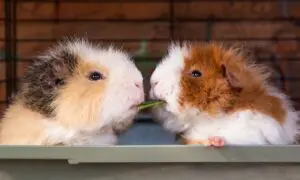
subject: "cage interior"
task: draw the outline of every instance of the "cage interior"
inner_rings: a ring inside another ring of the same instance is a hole
[[[274,70],[274,83],[292,97],[293,101],[298,109],[300,81],[300,73],[298,73],[300,66],[300,10],[300,2],[295,0],[285,0],[277,1],[259,0],[255,1],[247,0],[240,1],[236,0],[203,0],[195,1],[158,0],[152,1],[148,0],[112,0],[108,1],[76,0],[61,1],[51,0],[40,1],[36,0],[18,0],[14,1],[0,1],[0,47],[1,51],[0,58],[0,110],[3,114],[4,109],[9,102],[11,94],[17,89],[18,80],[23,74],[33,57],[47,48],[55,42],[65,36],[84,36],[93,41],[116,45],[122,47],[133,55],[138,67],[144,75],[144,83],[147,95],[149,88],[149,78],[157,63],[166,52],[169,40],[180,41],[206,41],[213,40],[217,41],[245,43],[251,48],[255,58],[262,62],[268,63]],[[137,117],[135,125],[121,137],[120,144],[176,144],[175,136],[167,132],[154,122],[150,113],[146,110]]]

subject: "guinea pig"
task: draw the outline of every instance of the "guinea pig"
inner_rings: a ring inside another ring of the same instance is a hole
[[[162,124],[165,129],[173,133],[181,134],[184,144],[200,144],[213,147],[222,147],[226,145],[239,145],[243,146],[252,145],[276,145],[291,144],[295,143],[295,139],[299,132],[299,128],[297,124],[299,119],[299,113],[294,108],[288,96],[275,87],[269,80],[271,76],[271,69],[265,65],[257,63],[243,49],[236,46],[216,42],[200,43],[190,43],[186,42],[181,44],[172,43],[169,48],[167,55],[161,60],[152,74],[150,80],[151,86],[149,94],[150,98],[165,101],[164,105],[153,107],[153,113],[156,121]]]
[[[87,39],[73,38],[68,38],[57,43],[52,47],[47,50],[34,61],[28,68],[20,82],[19,90],[11,103],[7,109],[1,122],[0,137],[0,144],[27,145],[110,145],[117,144],[118,135],[127,129],[132,123],[138,111],[138,105],[144,101],[144,95],[143,78],[141,73],[136,66],[129,55],[121,50],[111,46],[104,47],[98,44],[89,42]]]

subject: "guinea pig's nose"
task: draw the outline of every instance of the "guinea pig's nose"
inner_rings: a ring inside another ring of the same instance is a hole
[[[135,82],[134,84],[137,88],[141,89],[143,86],[144,85],[140,82]]]
[[[158,81],[153,81],[151,84],[151,86],[155,87],[158,83]]]

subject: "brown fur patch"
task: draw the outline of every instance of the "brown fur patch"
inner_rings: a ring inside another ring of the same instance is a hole
[[[55,109],[56,119],[60,122],[66,127],[71,128],[91,128],[95,127],[99,116],[101,99],[106,87],[106,80],[93,81],[89,80],[89,73],[95,71],[99,71],[107,77],[108,73],[107,69],[87,61],[81,60],[74,72],[72,77],[67,81],[65,87],[61,88],[56,99],[54,101],[52,105]]]
[[[225,112],[229,113],[244,109],[251,109],[265,114],[271,116],[281,123],[283,122],[286,113],[281,105],[281,101],[279,98],[268,95],[264,86],[267,82],[267,80],[270,75],[265,66],[261,65],[256,65],[250,62],[246,58],[239,49],[229,48],[217,43],[213,42],[212,43],[202,44],[191,44],[189,55],[185,60],[185,65],[182,73],[182,77],[180,82],[181,88],[181,92],[179,100],[181,106],[188,105],[196,107],[200,110],[213,115],[219,112]],[[192,77],[191,72],[198,69],[202,74],[200,77]],[[225,76],[222,66],[223,64],[228,74]]]

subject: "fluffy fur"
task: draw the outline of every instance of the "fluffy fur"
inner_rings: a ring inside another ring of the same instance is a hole
[[[117,135],[127,129],[132,123],[134,117],[138,111],[137,105],[144,101],[143,79],[141,74],[128,54],[112,47],[102,47],[97,44],[93,44],[83,39],[68,39],[57,44],[42,55],[30,66],[21,81],[20,89],[13,102],[7,110],[1,123],[0,140],[0,144],[47,145],[54,145],[58,144],[69,145],[92,145],[117,144]],[[92,72],[97,72],[101,74],[102,79],[94,81],[90,79]]]
[[[293,144],[296,136],[300,132],[297,123],[300,117],[291,104],[289,98],[269,83],[268,79],[270,75],[270,71],[261,64],[257,64],[245,55],[241,49],[231,46],[225,46],[219,43],[211,42],[212,43],[192,44],[186,43],[182,45],[172,44],[166,57],[162,60],[153,73],[151,77],[151,84],[150,97],[154,99],[161,99],[166,101],[166,105],[153,109],[156,119],[168,130],[175,133],[182,133],[185,138],[193,140],[206,140],[212,137],[221,137],[225,142],[225,144],[236,145]],[[201,77],[192,77],[193,70],[201,73]]]

